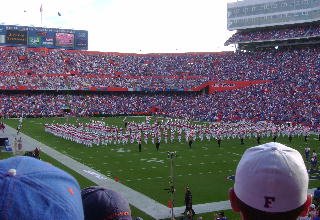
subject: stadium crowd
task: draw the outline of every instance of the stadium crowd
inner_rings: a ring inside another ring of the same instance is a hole
[[[271,29],[266,28],[257,30],[243,31],[239,31],[236,33],[224,43],[227,45],[244,42],[267,41],[276,40],[293,39],[304,38],[308,38],[320,36],[320,25],[318,24],[310,24],[308,25],[295,25],[293,28],[292,26],[288,27],[282,27],[276,28],[272,27]]]
[[[69,107],[74,115],[85,116],[97,114],[134,114],[140,112],[150,112],[151,108],[156,107],[158,113],[175,117],[182,117],[208,121],[230,121],[246,119],[258,120],[285,121],[289,121],[314,125],[318,124],[320,120],[319,107],[319,90],[313,91],[292,91],[292,88],[271,83],[266,85],[259,85],[233,91],[228,91],[219,93],[212,95],[188,94],[174,94],[170,95],[162,94],[127,94],[65,95],[43,94],[0,94],[0,113],[1,117],[28,115],[43,116],[52,116],[63,115],[63,107]]]
[[[174,78],[172,77],[168,78],[160,77],[162,78],[144,77],[91,77],[69,76],[65,76],[61,75],[57,76],[39,75],[32,76],[22,75],[7,75],[3,74],[5,75],[0,75],[0,86],[19,86],[34,87],[35,89],[48,90],[79,90],[82,88],[91,87],[98,87],[102,88],[105,87],[128,88],[147,88],[151,89],[162,88],[178,89],[183,88],[193,88],[198,86],[208,81],[207,77],[195,78],[178,77]]]
[[[135,88],[139,87],[188,88],[196,86],[207,81],[221,81],[236,80],[240,81],[251,80],[269,80],[286,81],[290,84],[308,84],[308,79],[317,77],[319,61],[318,56],[320,52],[319,48],[290,49],[279,51],[267,51],[240,53],[231,52],[200,54],[153,54],[146,55],[128,54],[93,54],[82,52],[68,52],[61,50],[51,50],[44,54],[40,52],[22,48],[14,49],[0,48],[0,73],[3,74],[0,81],[2,85],[27,85],[57,88],[77,88],[81,86],[106,87],[120,87]],[[45,74],[60,74],[54,76]],[[16,75],[7,75],[14,73]],[[98,71],[96,66],[100,68]]]
[[[314,70],[318,62],[313,58],[318,56],[319,52],[319,48],[292,49],[292,50],[244,53],[224,52],[218,53],[154,54],[141,55],[133,54],[108,54],[106,53],[98,54],[86,52],[68,52],[61,50],[50,50],[45,55],[41,52],[34,51],[30,49],[21,48],[15,49],[9,48],[0,48],[0,73],[20,73],[17,77],[25,75],[29,76],[36,74],[40,75],[45,74],[77,75],[78,77],[85,76],[99,75],[106,76],[134,76],[138,77],[151,76],[150,78],[160,76],[195,76],[208,77],[208,80],[242,80],[269,79],[281,77],[283,71],[293,72],[292,67],[303,67],[306,63]],[[103,71],[95,69],[95,66],[99,66]],[[24,59],[19,58],[22,51]],[[63,57],[67,57],[69,61],[65,62]],[[78,63],[82,63],[80,64],[85,67],[80,68]],[[112,60],[112,64],[106,60]],[[284,71],[284,67],[289,68]],[[299,63],[294,62],[298,59]],[[106,65],[108,67],[102,68]]]
[[[207,75],[212,74],[212,64],[218,56],[210,54],[201,53],[179,54],[150,54],[146,55],[132,54],[105,53],[77,51],[53,50],[40,50],[28,48],[10,48],[2,47],[0,50],[0,73],[41,74],[65,74],[88,75],[118,75],[141,76],[170,76],[193,75]]]
[[[273,80],[268,83],[230,91],[218,92],[212,95],[188,94],[103,94],[69,95],[37,94],[21,94],[17,95],[5,94],[0,94],[0,113],[2,117],[18,115],[28,115],[49,116],[60,115],[62,107],[69,106],[75,115],[108,114],[131,114],[137,112],[147,112],[156,105],[158,112],[176,117],[184,117],[209,121],[221,120],[225,121],[247,119],[282,121],[290,121],[301,123],[317,124],[320,120],[319,108],[320,96],[319,74],[320,56],[320,48],[311,48],[239,53],[212,54],[142,55],[91,55],[79,52],[49,51],[47,55],[37,52],[20,49],[14,50],[1,48],[0,53],[0,72],[11,73],[21,73],[21,75],[1,75],[1,85],[19,85],[42,86],[49,90],[68,88],[79,88],[76,86],[111,86],[140,87],[145,83],[151,87],[174,87],[181,83],[186,87],[193,86],[208,80],[222,81],[227,80],[248,81],[253,80]],[[85,74],[95,74],[94,69],[89,68],[95,62],[103,66],[102,61],[107,65],[112,65],[105,60],[111,58],[118,64],[113,66],[126,74],[133,74],[133,69],[140,69],[142,60],[147,60],[150,66],[155,66],[159,69],[152,68],[143,72],[139,71],[135,74],[171,76],[183,72],[189,72],[193,75],[202,74],[204,78],[188,80],[164,78],[157,82],[158,78],[150,78],[138,79],[133,77],[123,78],[84,77]],[[60,73],[65,71],[58,67],[66,65],[58,60],[65,55],[70,57],[69,63],[77,63],[81,61],[81,66],[86,65],[76,76],[65,77],[61,76],[48,76],[39,74],[46,70],[43,66],[53,66],[48,73]],[[28,57],[28,62],[17,65],[10,61],[17,59],[19,52]],[[33,67],[33,71],[40,76],[31,76],[22,73],[25,65]],[[41,65],[36,62],[39,58]]]

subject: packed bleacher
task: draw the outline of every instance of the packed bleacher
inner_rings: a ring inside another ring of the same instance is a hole
[[[62,75],[55,76],[45,75],[36,75],[32,76],[24,75],[8,75],[4,74],[0,76],[0,86],[21,86],[34,87],[34,89],[40,88],[43,90],[57,89],[60,90],[79,90],[86,87],[98,87],[102,88],[105,87],[128,88],[168,88],[172,89],[187,88],[193,88],[198,86],[208,81],[208,77],[194,78],[177,77],[175,78],[172,77],[168,78],[138,77],[92,77],[70,76],[67,77]]]
[[[222,53],[180,54],[158,54],[152,55],[122,54],[93,54],[86,52],[67,52],[63,50],[55,50],[37,51],[21,48],[16,49],[0,48],[0,86],[36,86],[51,89],[76,89],[80,87],[113,87],[136,88],[193,88],[209,81],[219,81],[236,80],[240,81],[253,80],[301,80],[300,84],[307,84],[303,80],[307,77],[312,77],[318,73],[318,60],[319,48],[310,48],[282,51],[237,53],[229,52]],[[292,79],[292,74],[299,74],[297,78]]]
[[[320,25],[312,23],[312,24],[297,25],[293,26],[285,27],[273,28],[268,28],[253,30],[249,30],[239,31],[226,41],[225,44],[226,45],[245,42],[268,41],[283,40],[303,38],[320,37]]]
[[[5,86],[24,85],[45,87],[49,90],[55,89],[72,88],[76,89],[80,86],[97,86],[138,87],[142,86],[157,87],[171,87],[182,86],[186,88],[200,84],[210,80],[217,81],[234,80],[239,81],[262,80],[271,80],[273,82],[230,91],[218,92],[212,95],[186,94],[110,94],[90,95],[18,94],[0,94],[0,113],[1,117],[23,115],[53,116],[62,114],[61,109],[65,106],[69,106],[74,114],[81,115],[106,114],[132,114],[138,112],[148,112],[155,105],[160,113],[177,117],[184,117],[210,121],[221,120],[235,120],[247,119],[283,121],[291,121],[316,124],[320,121],[319,107],[320,98],[319,83],[320,48],[305,48],[303,49],[294,49],[240,53],[231,52],[220,54],[176,54],[138,55],[127,54],[119,55],[98,54],[94,55],[80,52],[52,51],[40,52],[24,49],[1,49],[0,70],[7,74],[11,72],[21,74],[0,76],[0,84]],[[144,74],[144,77],[91,77],[95,72],[89,68],[94,63],[99,66],[112,65],[105,61],[110,58],[114,59],[116,71],[121,71],[123,75]],[[83,71],[71,76],[63,72],[65,64],[61,57],[70,57],[69,63],[80,63]],[[201,75],[202,78],[195,79],[146,77],[152,73],[156,76],[169,76],[188,71],[192,75]],[[148,61],[154,72],[132,71],[140,68],[142,60]],[[18,55],[24,55],[29,62],[19,61]],[[61,75],[43,75],[44,68],[52,73]],[[32,74],[27,74],[23,71],[32,66]],[[90,61],[93,56],[95,61]],[[169,66],[173,68],[169,71]]]
[[[203,53],[197,54],[150,54],[146,55],[132,54],[106,53],[78,51],[52,50],[46,50],[26,48],[0,48],[0,73],[57,74],[98,75],[143,76],[170,76],[193,75],[199,75],[204,76],[213,74],[212,69],[213,62],[220,58],[215,54],[212,55]]]
[[[220,120],[231,121],[245,119],[261,120],[284,121],[291,121],[301,123],[316,124],[320,122],[319,105],[319,88],[314,91],[308,91],[308,89],[298,90],[294,90],[289,86],[273,83],[269,83],[265,85],[259,85],[233,91],[228,91],[210,95],[177,94],[173,95],[159,94],[134,94],[130,95],[126,94],[116,95],[68,95],[40,94],[36,95],[24,94],[13,94],[15,95],[2,94],[0,97],[1,102],[0,113],[1,117],[23,115],[50,116],[63,115],[63,106],[69,106],[75,115],[84,116],[98,114],[133,114],[143,112],[150,112],[151,107],[156,106],[159,113],[176,117],[192,118],[197,120],[214,121]]]

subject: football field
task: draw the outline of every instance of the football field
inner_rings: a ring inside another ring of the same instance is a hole
[[[44,124],[49,123],[67,123],[65,118],[32,118],[23,120],[23,125],[22,132],[27,135],[84,164],[112,179],[118,179],[119,182],[155,200],[164,205],[167,205],[171,195],[165,189],[169,188],[170,162],[168,155],[168,151],[172,152],[175,151],[177,156],[174,161],[174,174],[176,190],[175,206],[184,206],[184,189],[187,184],[190,187],[193,195],[193,204],[199,204],[223,201],[227,200],[227,193],[229,188],[233,186],[233,181],[231,177],[235,174],[236,167],[244,151],[249,147],[256,146],[257,142],[255,138],[244,140],[244,145],[241,145],[239,139],[234,139],[222,140],[220,149],[216,140],[209,141],[205,139],[200,142],[198,138],[190,148],[183,137],[180,144],[176,139],[174,143],[161,143],[159,151],[156,150],[155,145],[151,143],[150,139],[147,145],[142,142],[142,152],[138,152],[138,144],[134,144],[118,145],[110,144],[106,146],[96,146],[90,147],[57,137],[44,131]],[[303,136],[298,137],[294,137],[291,144],[287,137],[279,137],[277,141],[286,145],[297,149],[303,154],[303,149],[307,146],[315,150],[319,153],[319,141],[316,136],[310,136],[306,143]],[[111,118],[94,118],[94,120],[103,120],[109,125],[114,125],[120,127],[124,127],[123,117],[113,117]],[[68,123],[89,122],[93,118],[71,118]],[[7,119],[2,121],[16,129],[19,120]],[[129,117],[128,121],[142,122],[146,120],[145,117]],[[311,180],[308,188],[314,188],[319,186],[318,180]],[[261,138],[261,143],[266,143],[272,141],[271,137],[267,138]],[[83,188],[87,184],[81,184],[82,180],[76,177]],[[313,178],[317,179],[316,173]]]

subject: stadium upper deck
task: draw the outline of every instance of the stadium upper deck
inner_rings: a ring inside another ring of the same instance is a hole
[[[320,16],[320,0],[264,0],[260,1],[254,0],[245,0],[228,4],[228,30],[238,30],[231,38],[226,41],[225,45],[236,44],[236,48],[239,50],[254,50],[293,46],[311,44],[320,44],[320,38],[319,26]]]
[[[265,28],[261,28],[246,30],[239,31],[226,41],[225,45],[244,43],[248,44],[249,43],[268,42],[277,41],[302,40],[308,40],[306,41],[317,40],[320,36],[320,26],[319,22],[312,22],[314,23],[299,24],[287,26],[281,26]]]
[[[23,48],[14,49],[12,48],[0,48],[0,60],[1,86],[35,86],[46,87],[47,90],[68,88],[74,90],[80,87],[109,87],[132,88],[193,88],[209,81],[238,81],[271,80],[277,79],[283,72],[294,73],[295,69],[291,69],[291,65],[299,69],[303,69],[308,73],[312,72],[319,73],[317,61],[312,58],[319,55],[319,48],[290,49],[278,51],[243,53],[235,53],[231,52],[221,53],[179,54],[162,54],[148,55],[126,54],[91,53],[78,51],[52,50],[39,51]],[[298,53],[305,55],[297,58],[299,63],[292,63],[287,57],[296,57]],[[283,67],[283,63],[290,62],[289,66]],[[305,70],[306,62],[309,68]]]
[[[242,0],[244,1],[239,1],[228,4],[228,16],[227,21],[229,30],[237,30],[253,28],[274,26],[281,25],[293,24],[311,22],[320,20],[320,0]]]

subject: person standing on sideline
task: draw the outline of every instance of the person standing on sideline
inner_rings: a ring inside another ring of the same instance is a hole
[[[160,140],[158,136],[156,139],[156,148],[158,152],[159,150],[160,144]]]
[[[289,141],[291,144],[292,140],[292,134],[290,132],[289,137]]]
[[[184,213],[184,214],[188,212],[191,212],[193,217],[195,214],[195,213],[192,207],[192,194],[189,187],[187,186],[186,185],[185,192],[185,203],[186,207]]]
[[[37,146],[34,151],[34,156],[35,158],[40,159],[40,147],[38,148]]]
[[[138,144],[139,152],[143,151],[142,150],[142,142],[141,137],[138,141]]]
[[[17,142],[18,144],[18,151],[22,151],[22,138],[20,137]]]
[[[242,220],[295,220],[300,216],[306,216],[313,197],[308,192],[309,176],[303,159],[300,153],[296,150],[276,142],[268,143],[247,149],[243,155],[236,169],[235,182],[234,187],[229,190],[229,198],[233,211],[240,213]]]
[[[304,151],[305,153],[305,157],[306,161],[309,161],[310,151],[311,150],[310,147],[306,146],[308,147],[305,147]]]
[[[127,129],[128,123],[127,118],[126,116],[123,120],[124,124],[124,128]]]
[[[19,135],[22,129],[23,123],[23,119],[24,118],[20,117],[18,126],[17,127],[17,137]]]
[[[192,147],[193,139],[192,135],[190,133],[188,144],[189,144],[189,148],[191,148]]]
[[[217,138],[217,142],[220,149],[221,146],[221,137],[219,135]]]
[[[224,212],[219,212],[216,217],[215,220],[228,220],[225,216]]]
[[[243,145],[244,145],[244,137],[242,135],[240,138],[240,144]]]
[[[308,140],[308,136],[307,132],[304,136],[304,141],[307,142]]]
[[[18,142],[17,138],[15,138],[13,144],[13,154],[15,155],[18,151]]]
[[[273,142],[276,142],[277,136],[276,132],[275,134],[274,132],[272,136]]]
[[[317,162],[317,157],[312,157],[310,161],[310,165],[311,169],[312,170],[316,171],[317,169],[317,164],[318,160]]]
[[[260,144],[261,136],[258,132],[256,139],[257,139],[257,144]]]
[[[312,157],[317,157],[317,154],[315,150],[313,150]]]
[[[1,129],[3,134],[5,130],[5,126],[3,122],[0,122],[0,130],[1,132]]]

